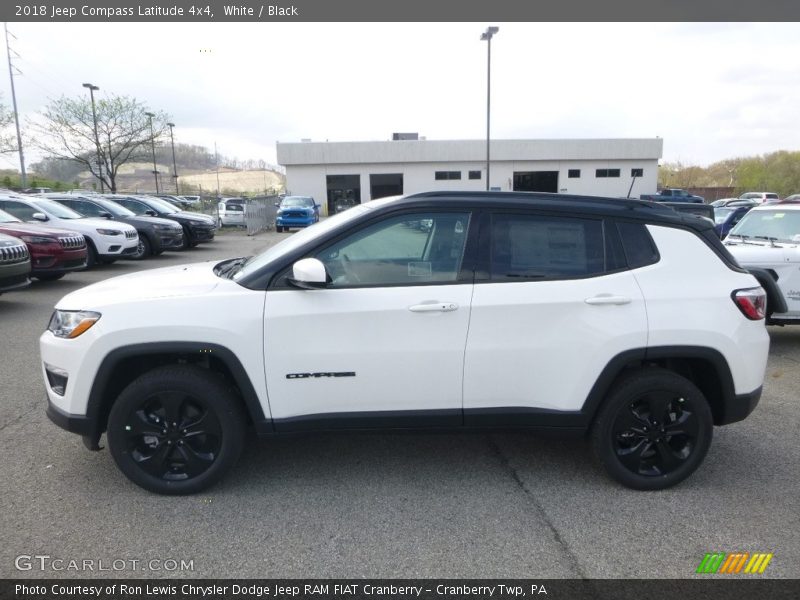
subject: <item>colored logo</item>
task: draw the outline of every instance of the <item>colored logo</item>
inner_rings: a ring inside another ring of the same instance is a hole
[[[730,553],[718,552],[716,553],[707,553],[696,569],[696,573],[705,574],[763,574],[769,563],[773,557],[773,553]]]

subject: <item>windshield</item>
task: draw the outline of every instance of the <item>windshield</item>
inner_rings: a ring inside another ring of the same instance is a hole
[[[103,207],[108,212],[117,217],[132,217],[137,215],[134,212],[114,202],[103,199],[94,199],[95,202]]]
[[[283,199],[280,204],[281,208],[294,207],[314,207],[314,203],[312,198],[308,197],[294,197],[290,196]]]
[[[142,201],[155,207],[163,212],[170,214],[180,212],[177,208],[176,208],[170,203],[161,199],[157,198],[147,197],[149,198],[143,198]]]
[[[84,218],[84,216],[52,200],[45,199],[30,200],[36,207],[41,209],[48,214],[55,217],[68,220],[73,219],[79,219]]]
[[[731,208],[715,208],[714,213],[714,219],[716,224],[722,224],[735,209]]]
[[[271,247],[261,254],[250,258],[233,277],[234,280],[255,272],[269,263],[274,259],[293,250],[339,226],[369,211],[371,207],[364,205],[359,205],[352,209],[335,215],[317,223],[298,232]]]
[[[21,221],[12,215],[6,212],[0,210],[0,223],[20,223]]]
[[[752,210],[746,214],[729,235],[756,239],[761,238],[773,239],[782,242],[800,242],[800,211],[782,210]]]

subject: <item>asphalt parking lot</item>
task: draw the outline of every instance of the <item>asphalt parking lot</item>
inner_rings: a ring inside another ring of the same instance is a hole
[[[37,343],[56,301],[68,292],[100,279],[148,268],[252,254],[288,235],[271,232],[250,238],[239,232],[223,232],[216,241],[184,253],[169,253],[141,263],[121,262],[0,297],[0,483],[0,577],[180,576],[193,577],[369,577],[602,578],[691,577],[706,552],[773,552],[765,577],[800,578],[800,328],[770,328],[772,344],[762,400],[754,414],[742,423],[716,429],[710,453],[696,474],[674,489],[651,493],[630,491],[612,482],[595,466],[586,443],[512,434],[329,434],[248,441],[242,461],[220,485],[193,497],[157,497],[131,484],[116,468],[107,450],[95,453],[85,450],[79,438],[52,425],[46,417]],[[93,570],[41,570],[38,563],[54,560],[93,561]],[[46,561],[19,561],[18,556],[50,556]],[[174,571],[172,561],[191,563],[191,569]],[[98,573],[101,563],[109,568],[124,568]]]

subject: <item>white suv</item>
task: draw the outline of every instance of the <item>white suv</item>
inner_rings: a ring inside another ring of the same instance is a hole
[[[326,429],[430,428],[475,429],[545,429],[590,435],[598,459],[614,479],[636,489],[659,489],[678,483],[699,467],[710,445],[713,427],[745,419],[760,398],[770,341],[764,325],[765,290],[726,251],[709,223],[648,202],[547,194],[443,192],[380,200],[360,205],[294,235],[257,256],[153,270],[104,281],[67,295],[58,304],[40,346],[51,420],[83,437],[88,448],[95,449],[104,430],[112,456],[126,476],[149,491],[172,494],[197,492],[218,480],[237,461],[248,422],[261,436]]]
[[[139,242],[137,230],[133,226],[117,221],[111,221],[101,218],[88,218],[50,199],[31,197],[8,196],[0,196],[0,208],[23,221],[30,222],[45,222],[49,225],[79,232],[87,239],[87,266],[90,267],[97,263],[111,263],[120,258],[136,255]]]
[[[756,275],[768,293],[767,314],[769,324],[800,324],[800,204],[788,203],[778,203],[755,207],[744,216],[725,238],[724,244],[741,265]]]

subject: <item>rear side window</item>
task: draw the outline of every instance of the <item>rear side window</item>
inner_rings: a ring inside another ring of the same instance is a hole
[[[658,251],[645,225],[640,223],[618,222],[617,227],[621,240],[628,266],[633,269],[656,263],[659,259]]]
[[[585,277],[605,272],[605,248],[602,220],[534,215],[498,214],[493,217],[491,232],[491,280],[496,281],[512,281]]]

